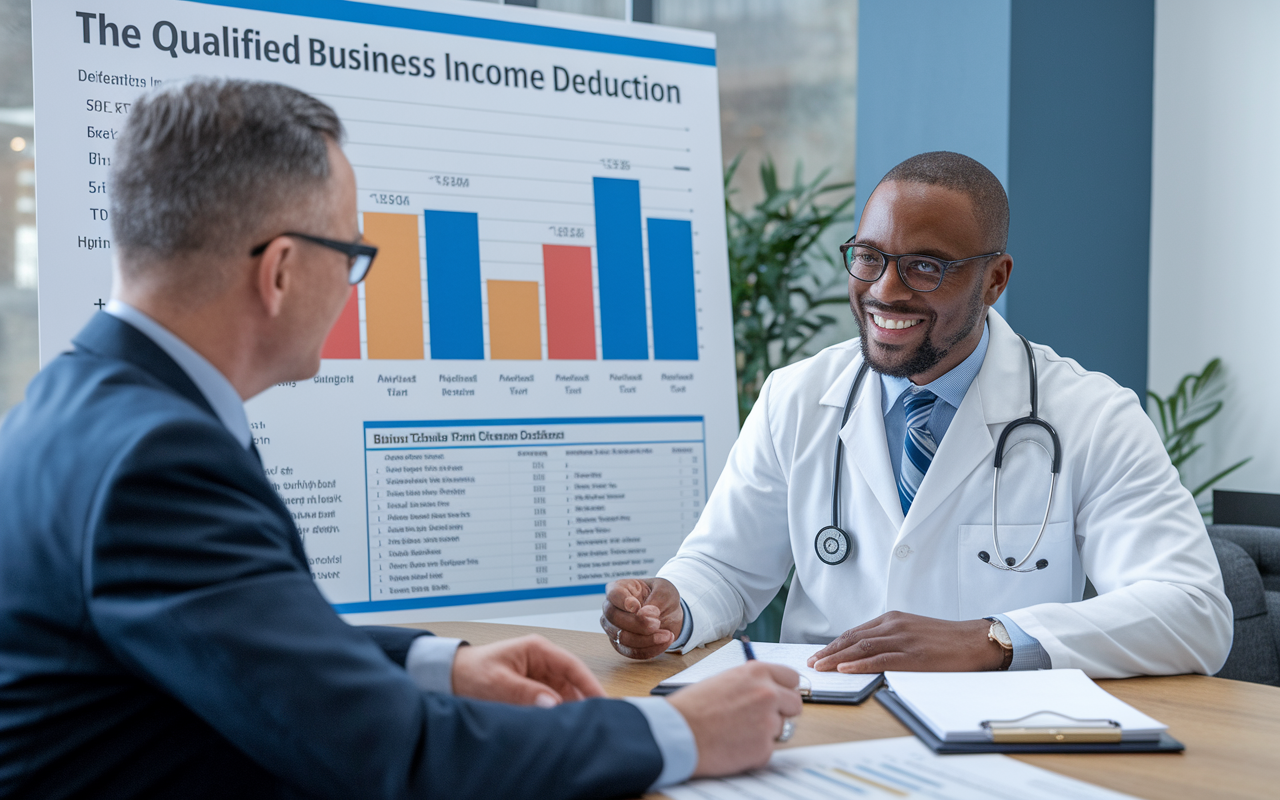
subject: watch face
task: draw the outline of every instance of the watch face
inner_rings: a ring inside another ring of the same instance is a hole
[[[1006,649],[1012,649],[1012,642],[1005,627],[998,621],[993,621],[988,635]]]

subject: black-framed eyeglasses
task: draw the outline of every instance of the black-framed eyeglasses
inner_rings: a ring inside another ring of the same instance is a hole
[[[936,290],[941,284],[946,271],[955,265],[970,261],[1004,255],[1001,251],[948,261],[925,255],[915,254],[889,254],[869,245],[854,242],[852,238],[839,247],[845,268],[851,276],[861,281],[872,283],[878,280],[884,273],[890,260],[896,261],[898,273],[904,284],[915,291],[925,293]]]
[[[260,256],[278,236],[293,236],[337,251],[346,255],[349,260],[349,269],[348,280],[351,285],[359,284],[366,276],[378,251],[376,246],[354,242],[346,242],[328,239],[295,232],[285,232],[253,248],[250,252],[251,256]]]

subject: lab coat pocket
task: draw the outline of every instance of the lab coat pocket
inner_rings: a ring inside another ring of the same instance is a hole
[[[958,540],[958,619],[976,619],[1048,602],[1071,602],[1072,578],[1075,545],[1071,522],[1048,524],[1034,553],[1021,568],[1034,567],[1039,560],[1047,562],[1046,568],[1023,572],[998,569],[982,559],[980,554],[985,553],[990,561],[997,561],[990,524],[960,526]],[[1040,529],[1040,524],[1028,525],[999,525],[1000,552],[1007,558],[1021,560],[1031,548]]]

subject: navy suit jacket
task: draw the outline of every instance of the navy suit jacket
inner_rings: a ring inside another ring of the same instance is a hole
[[[625,701],[589,700],[546,710],[467,700],[420,691],[402,668],[408,644],[418,632],[351,627],[338,618],[313,583],[293,519],[267,480],[254,451],[247,451],[228,433],[184,371],[142,333],[110,315],[98,313],[77,337],[74,350],[59,356],[31,382],[25,401],[0,426],[0,797],[123,797],[542,798],[604,796],[644,791],[661,772],[662,760],[643,713]]]

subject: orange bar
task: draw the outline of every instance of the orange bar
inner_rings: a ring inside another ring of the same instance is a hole
[[[375,262],[365,282],[367,356],[371,359],[424,359],[423,317],[418,220],[417,215],[365,212],[363,235],[365,240],[379,248]]]
[[[487,280],[491,359],[538,360],[542,358],[538,285],[536,281],[521,281]]]

